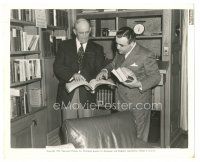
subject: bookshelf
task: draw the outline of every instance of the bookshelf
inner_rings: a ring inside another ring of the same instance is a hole
[[[143,34],[136,37],[137,41],[138,42],[142,45],[148,48],[155,53],[156,57],[160,60],[162,60],[162,40],[163,36],[162,31],[162,21],[163,11],[161,10],[135,10],[129,9],[125,10],[119,9],[105,10],[97,10],[99,9],[91,11],[87,10],[77,10],[76,15],[77,18],[81,18],[80,17],[88,19],[92,24],[92,32],[96,32],[91,34],[92,35],[91,39],[100,44],[104,47],[106,55],[108,59],[113,59],[114,55],[115,49],[113,49],[113,46],[109,46],[114,43],[114,35],[110,36],[111,31],[115,31],[115,32],[120,28],[124,26],[128,26],[132,28],[136,25],[138,21],[143,21],[143,25],[145,26],[145,30]],[[103,35],[102,30],[103,29],[107,28],[108,32],[108,33]],[[110,45],[105,45],[108,44]]]
[[[56,96],[56,92],[50,92],[49,88],[54,90],[58,87],[53,74],[49,75],[49,72],[52,72],[55,55],[60,42],[67,37],[66,31],[68,23],[67,14],[67,10],[43,10],[45,13],[45,19],[47,22],[47,28],[41,28],[36,26],[36,18],[35,10],[29,9],[14,9],[10,11],[11,15],[10,20],[10,95],[11,107],[10,111],[11,131],[11,147],[19,148],[26,147],[46,147],[46,135],[51,127],[52,123],[55,123],[53,117],[58,118],[58,112],[56,117],[55,111],[51,111],[53,103],[49,101],[55,102]]]

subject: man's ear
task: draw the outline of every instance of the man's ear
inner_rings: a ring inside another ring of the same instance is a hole
[[[77,35],[77,33],[76,29],[73,29],[74,34]]]

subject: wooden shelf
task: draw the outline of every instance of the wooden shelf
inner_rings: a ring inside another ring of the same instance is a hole
[[[92,37],[89,39],[96,40],[111,40],[115,38],[114,36],[109,36],[107,37]]]
[[[16,118],[11,119],[11,123],[15,122],[19,120],[29,116],[35,114],[35,113],[44,109],[48,107],[45,106],[40,106],[42,107],[33,107],[29,108],[31,109],[31,112],[26,114],[24,114],[20,116],[14,117]]]
[[[162,16],[163,12],[162,10],[154,10],[146,9],[144,10],[130,10],[118,11],[118,12],[117,16],[120,17],[127,17],[125,18],[132,17],[150,17],[154,16],[152,17],[158,16]]]
[[[42,52],[38,51],[11,51],[10,54],[12,56],[21,56],[26,55],[24,56],[28,55],[39,54]]]
[[[155,16],[162,16],[163,12],[162,10],[151,10],[145,9],[147,10],[129,10],[119,11],[103,12],[95,12],[83,13],[79,13],[77,14],[77,18],[84,17],[82,18],[93,19],[102,18],[104,19],[120,17],[147,17],[152,16],[150,17]]]
[[[116,18],[117,17],[117,13],[119,12],[116,11],[114,12],[96,12],[82,13],[77,14],[77,18],[81,18],[79,17],[90,19],[103,18],[104,19],[108,18],[106,19],[111,18]]]
[[[36,23],[34,22],[23,21],[21,20],[11,19],[10,22],[11,25],[28,26],[36,26]],[[47,29],[58,30],[65,30],[65,27],[55,26],[51,25],[47,25]]]
[[[11,25],[15,25],[24,26],[34,26],[37,24],[34,22],[23,21],[21,20],[11,19],[10,22]]]
[[[37,79],[32,79],[27,81],[14,83],[11,83],[10,87],[13,88],[13,87],[17,87],[29,84],[36,82],[41,81],[41,78],[35,78]]]
[[[162,38],[162,35],[148,35],[150,36],[144,35],[140,35],[142,36],[136,36],[136,39],[151,39]]]
[[[142,36],[136,36],[136,39],[157,39],[162,38],[162,35],[153,35],[149,36],[145,35],[140,35]],[[111,40],[115,38],[114,36],[109,36],[107,37],[92,37],[89,39],[96,40]]]
[[[65,27],[58,26],[48,25],[47,24],[47,29],[56,30],[65,30]]]

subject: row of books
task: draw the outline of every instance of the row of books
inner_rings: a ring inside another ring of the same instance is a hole
[[[43,45],[44,53],[44,57],[48,57],[55,56],[58,50],[59,46],[62,41],[66,39],[66,36],[56,36],[51,33],[48,31],[42,31],[42,35],[43,41],[41,42],[45,43]]]
[[[100,21],[102,20],[90,20],[91,30],[91,35],[92,37],[96,37],[101,36],[101,22]]]
[[[41,97],[41,89],[34,88],[32,89],[28,89],[27,91],[26,87],[22,86],[24,87],[12,88],[10,90],[11,99],[10,97],[11,105],[11,109],[10,113],[11,119],[30,113],[34,107],[40,107],[42,106]]]
[[[28,32],[24,32],[22,27],[16,26],[12,26],[10,29],[10,51],[32,51],[36,50],[38,46],[39,36],[40,35],[31,35],[26,33]]]
[[[50,25],[63,27],[67,27],[68,25],[68,16],[66,11],[62,10],[52,9],[48,9],[50,10],[46,10],[47,20],[47,24]]]
[[[13,9],[11,10],[10,11],[10,15],[11,19],[21,20],[22,21],[35,22],[35,11],[32,9]]]
[[[10,89],[11,99],[10,97],[11,103],[11,109],[10,113],[11,119],[15,118],[16,117],[21,116],[30,112],[28,104],[28,100],[27,93],[26,89],[23,87],[19,87],[21,88],[12,88]]]
[[[10,81],[11,79],[11,83],[15,83],[20,82],[27,81],[32,79],[41,78],[41,64],[40,59],[13,59],[15,60],[11,60],[10,66],[11,71],[10,72],[11,76]]]
[[[44,11],[46,12],[47,25],[51,25],[55,26],[66,27],[68,26],[68,16],[66,11],[65,10],[53,9],[49,9]],[[22,20],[20,21],[34,22],[36,21],[35,10],[31,9],[14,9],[10,10],[10,15],[11,19]]]
[[[106,106],[112,106],[107,104],[113,104],[113,98],[114,100],[113,91],[110,89],[106,89],[106,88],[104,89],[102,88],[98,90],[96,98],[96,102],[98,106],[104,106],[108,105]]]

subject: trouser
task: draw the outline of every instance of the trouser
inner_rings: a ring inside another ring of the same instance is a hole
[[[149,109],[140,109],[132,108],[128,110],[123,110],[125,111],[129,111],[131,112],[135,119],[135,123],[137,131],[137,138],[138,138],[146,142],[148,141],[148,138],[150,126],[150,122],[151,110]],[[119,111],[124,111],[121,109],[116,110]],[[115,113],[116,111],[115,109],[114,111],[111,111]]]
[[[141,139],[146,142],[148,141],[148,138],[150,126],[150,118],[151,112],[150,110],[140,109],[142,110],[132,109],[134,110],[130,110],[133,115],[135,119],[135,121],[137,132],[137,137]]]
[[[71,119],[87,117],[97,116],[101,115],[105,115],[110,113],[110,110],[102,110],[94,108],[90,109],[90,107],[86,107],[85,110],[81,104],[80,105],[79,89],[76,89],[73,96],[71,101],[69,105],[63,109],[62,110],[62,115],[63,121],[67,119]]]
[[[71,104],[66,107],[67,108],[62,109],[63,122],[66,119],[80,118],[87,117],[91,117],[92,115],[92,110],[90,109],[83,109],[82,105],[80,104],[79,89],[76,89],[73,96],[71,102],[69,103]]]

